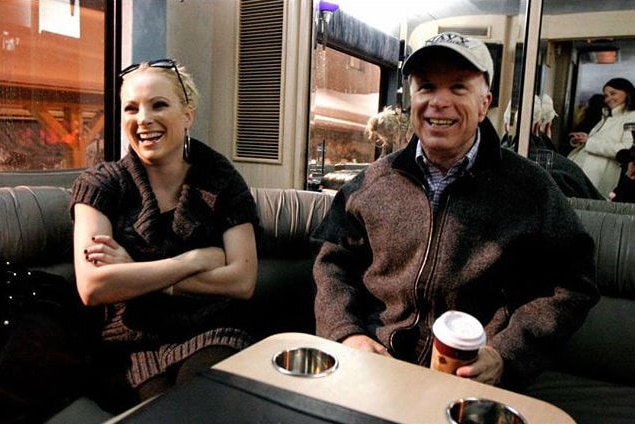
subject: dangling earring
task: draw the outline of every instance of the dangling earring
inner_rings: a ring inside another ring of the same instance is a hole
[[[183,149],[183,158],[186,162],[190,162],[190,140],[189,129],[185,129],[185,137]]]

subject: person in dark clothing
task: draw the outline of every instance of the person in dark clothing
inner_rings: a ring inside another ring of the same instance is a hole
[[[597,124],[608,111],[603,94],[599,93],[591,96],[587,102],[586,106],[583,107],[578,117],[577,122],[572,129],[571,132],[582,132],[589,133],[592,128]]]
[[[492,97],[493,62],[485,44],[456,33],[442,33],[429,40],[405,60],[403,71],[408,78],[411,97],[411,122],[415,135],[404,149],[375,161],[337,192],[328,215],[312,235],[318,249],[313,271],[317,289],[315,307],[317,334],[359,349],[429,367],[431,358],[433,321],[449,309],[470,313],[484,325],[488,344],[480,349],[476,361],[455,371],[458,376],[510,388],[526,385],[546,367],[559,346],[580,326],[599,297],[594,280],[593,242],[569,203],[543,168],[500,145],[500,139],[486,116]]]
[[[620,202],[635,203],[635,145],[628,149],[623,149],[618,152],[615,159],[622,165],[622,172],[616,188],[609,195],[610,200],[614,202]]]
[[[74,259],[78,292],[84,304],[104,309],[100,330],[104,353],[97,365],[121,375],[131,397],[106,401],[108,410],[117,411],[158,394],[245,347],[251,342],[249,334],[242,330],[235,308],[240,299],[250,298],[255,288],[257,268],[255,233],[258,222],[255,202],[246,183],[230,162],[218,152],[189,136],[189,129],[193,122],[198,95],[191,76],[174,60],[163,59],[129,66],[121,74],[122,130],[131,145],[128,154],[118,161],[101,163],[80,175],[72,187],[71,214],[74,220]],[[113,389],[103,396],[115,398],[119,392]]]
[[[607,200],[597,189],[578,165],[559,153],[550,149],[533,149],[530,147],[528,158],[537,162],[547,170],[554,181],[566,197],[570,197],[585,198],[601,200]]]
[[[554,144],[550,137],[552,122],[557,115],[553,107],[553,103],[549,96],[543,94],[542,98],[535,96],[533,113],[532,132],[530,136],[528,150],[528,158],[545,168],[566,197],[588,198],[602,200],[607,200],[597,189],[578,165],[556,151]],[[511,141],[502,141],[501,145],[505,148],[516,150],[518,142],[518,135],[516,134]],[[505,127],[509,129],[512,119],[509,103],[505,115]],[[504,137],[511,138],[507,131]]]

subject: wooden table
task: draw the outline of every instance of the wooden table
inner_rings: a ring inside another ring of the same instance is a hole
[[[546,402],[505,390],[432,370],[416,365],[347,347],[341,344],[311,335],[296,333],[282,333],[267,338],[217,364],[212,368],[228,372],[345,407],[399,423],[434,424],[446,423],[445,408],[451,401],[464,397],[480,397],[498,401],[509,405],[525,417],[529,424],[575,424],[574,420],[560,409]],[[326,376],[310,378],[283,374],[272,365],[272,357],[282,350],[299,347],[318,348],[336,357],[339,362],[337,369]]]

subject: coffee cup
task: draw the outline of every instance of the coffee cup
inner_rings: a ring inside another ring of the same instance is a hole
[[[447,373],[454,374],[458,368],[471,363],[477,359],[479,348],[485,345],[486,341],[486,337],[483,326],[476,318],[464,312],[451,310],[444,313],[433,323],[433,333],[434,337],[431,364],[431,368],[440,371]]]

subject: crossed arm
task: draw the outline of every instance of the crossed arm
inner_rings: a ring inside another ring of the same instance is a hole
[[[174,257],[145,262],[134,262],[126,250],[113,239],[112,226],[108,218],[102,213],[91,206],[77,203],[74,207],[75,220],[74,229],[74,258],[77,286],[82,301],[87,305],[95,305],[106,304],[128,300],[150,292],[168,289],[174,294],[201,295],[223,295],[238,298],[250,298],[255,288],[257,268],[257,262],[255,238],[252,224],[248,223],[238,225],[227,230],[223,235],[224,248],[210,247],[190,250]]]

